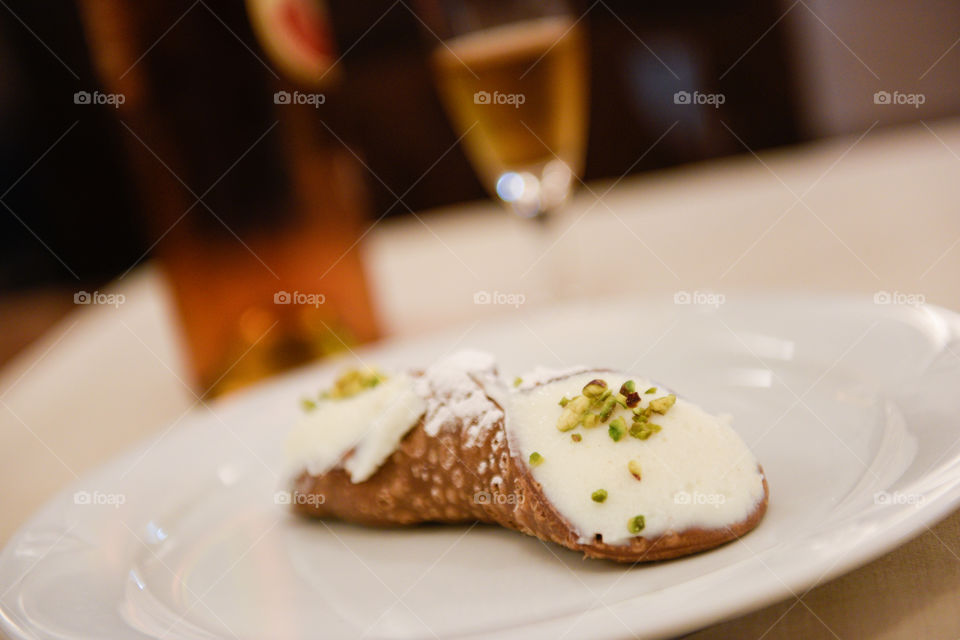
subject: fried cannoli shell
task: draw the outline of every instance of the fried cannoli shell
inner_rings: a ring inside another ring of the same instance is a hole
[[[766,511],[769,494],[767,482],[763,476],[763,497],[746,519],[723,528],[711,529],[694,528],[649,538],[638,536],[623,544],[608,544],[599,539],[581,542],[579,534],[546,498],[541,486],[533,477],[527,464],[510,448],[503,419],[468,444],[467,425],[449,425],[434,436],[427,434],[422,418],[373,476],[363,482],[353,483],[346,471],[338,467],[320,475],[301,474],[294,480],[292,505],[295,512],[307,516],[336,519],[378,527],[389,527],[429,522],[446,523],[482,522],[498,524],[583,553],[587,556],[629,563],[662,560],[694,553],[721,545],[745,534],[757,526]]]

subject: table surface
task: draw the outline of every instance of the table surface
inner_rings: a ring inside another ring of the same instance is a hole
[[[509,218],[493,203],[478,203],[380,222],[361,245],[383,324],[391,335],[406,336],[509,312],[500,306],[473,304],[479,291],[519,294],[525,306],[543,305],[551,298],[621,295],[673,296],[677,291],[733,291],[896,292],[923,296],[927,302],[958,309],[960,300],[960,120],[946,120],[893,129],[872,129],[863,136],[828,140],[811,145],[737,157],[582,187],[567,208],[544,229]],[[148,266],[114,285],[127,299],[121,307],[85,306],[73,311],[0,371],[0,487],[4,516],[0,521],[1,545],[36,507],[75,478],[159,430],[197,401],[189,387],[169,294],[159,273]],[[782,602],[693,634],[691,638],[862,638],[960,637],[960,515],[959,511],[904,546],[855,571]],[[632,278],[595,277],[599,274],[632,273]]]

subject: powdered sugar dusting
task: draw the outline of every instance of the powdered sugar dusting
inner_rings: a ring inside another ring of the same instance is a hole
[[[464,446],[476,446],[489,430],[504,418],[503,410],[490,398],[505,397],[505,385],[497,374],[495,360],[491,354],[472,350],[462,350],[442,359],[430,366],[417,381],[416,391],[427,403],[424,431],[430,436],[435,436],[443,429],[452,429],[464,424],[467,436]]]
[[[546,384],[551,382],[587,371],[589,367],[579,365],[562,368],[551,368],[538,366],[531,371],[522,376],[522,382],[517,388],[520,390],[529,390],[542,384]]]

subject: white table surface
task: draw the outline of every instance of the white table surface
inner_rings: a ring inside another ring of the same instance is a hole
[[[567,209],[553,221],[546,236],[487,201],[378,223],[362,246],[384,327],[393,336],[421,334],[441,326],[516,312],[512,306],[474,304],[476,292],[522,294],[526,308],[546,302],[553,286],[558,298],[628,294],[672,297],[676,292],[766,290],[894,292],[923,296],[928,303],[960,308],[960,120],[870,130],[866,135],[689,166],[582,187]],[[4,542],[38,505],[74,478],[180,418],[197,400],[189,389],[169,296],[159,273],[147,265],[115,286],[127,299],[120,308],[82,306],[0,372],[0,543]],[[956,514],[930,532],[864,568],[805,594],[802,602],[788,601],[699,633],[695,637],[759,636],[772,626],[769,637],[957,637],[960,633],[956,604],[960,591],[960,517]],[[883,613],[866,616],[864,606]]]

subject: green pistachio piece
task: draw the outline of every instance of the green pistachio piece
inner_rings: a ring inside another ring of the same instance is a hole
[[[563,396],[559,402],[558,405],[565,408],[570,401],[570,399],[565,396]]]
[[[641,440],[645,440],[662,429],[659,425],[647,422],[637,422],[632,425],[629,431],[630,435]]]
[[[630,519],[627,526],[629,532],[633,534],[637,534],[641,532],[645,527],[645,519],[643,515],[637,515]]]
[[[657,387],[650,387],[643,393],[648,394],[653,394],[657,392]]]
[[[600,397],[607,389],[607,383],[603,380],[595,379],[585,385],[582,392],[584,396],[591,398]]]
[[[558,430],[562,431],[562,432],[574,429],[582,420],[582,416],[578,413],[574,412],[567,408],[561,415],[557,425]]]
[[[599,503],[603,503],[607,499],[608,495],[607,491],[603,489],[598,489],[591,494],[591,499],[595,502]]]
[[[376,386],[387,377],[375,369],[369,368],[364,369],[354,369],[346,371],[334,381],[332,388],[328,391],[322,394],[323,397],[337,399],[347,398],[356,395],[365,390]]]
[[[624,382],[620,389],[620,393],[625,396],[627,396],[632,393],[636,392],[636,386],[634,380],[628,380]]]
[[[590,403],[590,399],[583,396],[577,396],[566,404],[557,425],[558,430],[563,431],[568,431],[574,428],[583,421],[585,413],[589,407]]]
[[[631,474],[639,481],[642,479],[641,468],[640,464],[636,459],[631,459],[628,463],[628,469]]]
[[[616,398],[611,395],[606,399],[601,407],[598,415],[601,422],[605,422],[612,414],[617,404]]]
[[[577,396],[568,403],[567,408],[575,411],[579,413],[583,413],[589,409],[591,403],[590,399],[584,396]]]
[[[598,426],[600,423],[599,417],[595,414],[591,413],[587,413],[583,418],[582,422],[584,427],[588,429]]]
[[[522,383],[523,381],[521,377],[516,377],[513,382],[513,386],[515,387],[519,387]]]
[[[574,442],[580,442],[582,439],[582,435],[578,433],[575,433],[571,434],[571,440]]]
[[[608,429],[608,433],[611,439],[619,442],[627,432],[626,424],[622,418],[618,417],[611,421]]]
[[[311,399],[307,398],[303,398],[301,401],[301,406],[306,413],[315,409],[317,405],[315,401]]]
[[[544,459],[542,455],[538,452],[532,452],[529,457],[529,464],[534,467],[538,466],[543,463]]]
[[[664,414],[676,403],[676,396],[672,394],[649,401],[649,408],[653,411],[660,414]]]

